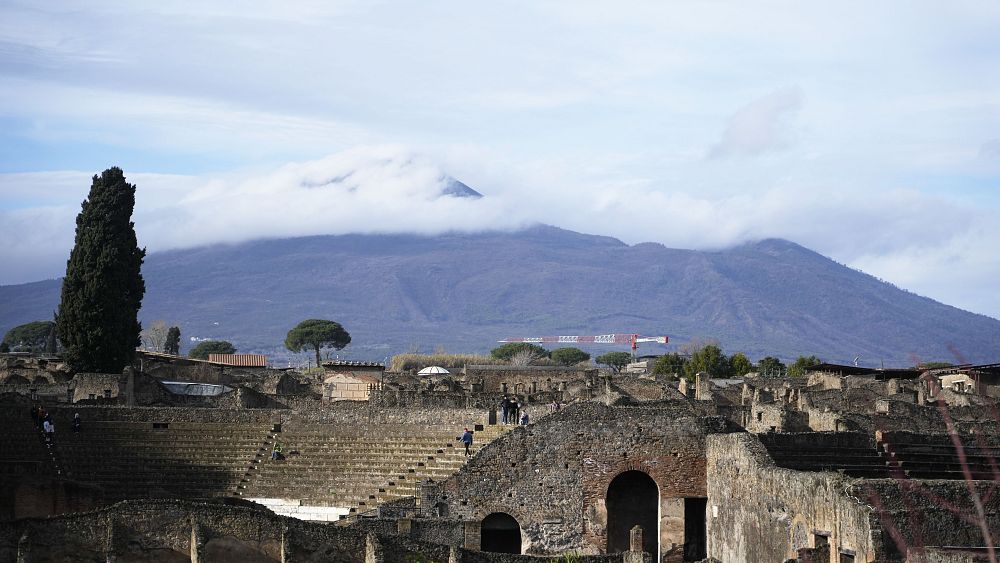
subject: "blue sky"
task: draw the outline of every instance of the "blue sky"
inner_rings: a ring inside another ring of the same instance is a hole
[[[356,231],[423,232],[509,228],[540,222],[636,242],[653,241],[676,247],[711,249],[766,237],[785,237],[908,289],[975,312],[1000,317],[997,210],[1000,206],[1000,4],[979,2],[686,2],[300,2],[291,7],[268,3],[160,2],[6,2],[0,4],[0,232],[3,284],[60,276],[72,239],[73,220],[93,173],[116,164],[139,186],[135,224],[149,251],[255,237]],[[488,196],[473,203],[434,197],[442,174],[451,174]],[[303,190],[302,179],[341,175],[357,170],[350,195],[335,188]]]

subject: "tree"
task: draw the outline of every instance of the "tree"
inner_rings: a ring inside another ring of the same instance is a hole
[[[775,357],[767,356],[759,361],[757,369],[758,373],[763,376],[775,376],[783,374],[786,368],[785,364]]]
[[[169,328],[163,350],[165,354],[179,355],[180,347],[180,339],[181,333],[179,327],[173,326]]]
[[[233,354],[237,351],[234,345],[227,341],[214,341],[210,340],[201,342],[188,352],[188,357],[195,359],[208,359],[210,354]]]
[[[753,366],[747,356],[741,352],[735,352],[729,359],[731,374],[737,377],[741,377],[750,372],[753,371]]]
[[[807,368],[817,365],[823,362],[817,357],[812,355],[810,356],[799,356],[793,364],[788,369],[788,377],[803,377]]]
[[[521,367],[530,365],[542,358],[543,356],[539,355],[535,350],[525,348],[513,354],[507,361],[512,366],[517,366]]]
[[[583,351],[578,348],[572,347],[563,347],[551,351],[550,356],[552,360],[559,364],[566,366],[571,366],[590,360],[590,354]]]
[[[609,352],[596,357],[595,362],[599,364],[606,365],[614,371],[618,372],[632,361],[632,356],[630,353],[617,351],[618,352]]]
[[[70,254],[64,279],[57,321],[58,336],[65,348],[65,359],[74,370],[117,373],[132,362],[136,348],[140,342],[141,325],[136,317],[146,288],[140,271],[146,251],[139,248],[131,217],[135,202],[135,186],[126,182],[121,168],[113,167],[93,177],[91,189],[76,220],[75,245]]]
[[[341,350],[351,342],[351,335],[338,323],[333,321],[318,319],[309,319],[301,322],[287,333],[285,344],[286,348],[293,352],[299,352],[305,349],[311,348],[315,350],[317,366],[321,363],[320,348],[332,348],[336,350]]]
[[[508,361],[514,356],[520,352],[527,350],[531,352],[538,358],[545,357],[549,357],[549,351],[543,347],[533,343],[515,342],[513,343],[506,343],[501,346],[491,350],[491,356],[496,359]]]
[[[724,378],[730,376],[730,364],[728,359],[719,346],[713,344],[709,344],[704,346],[692,353],[690,361],[685,366],[684,370],[686,379],[693,380],[698,372],[707,372],[711,377],[718,378]]]
[[[153,321],[150,326],[141,332],[142,343],[146,351],[160,352],[164,350],[167,340],[169,330],[164,320]]]
[[[38,352],[46,351],[55,330],[55,323],[51,321],[35,321],[14,327],[7,332],[2,342],[9,350],[15,351]]]
[[[685,366],[688,362],[688,359],[675,352],[661,355],[655,362],[653,372],[654,375],[662,375],[679,376],[684,373]]]

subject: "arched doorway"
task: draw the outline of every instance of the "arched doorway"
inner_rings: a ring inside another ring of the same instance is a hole
[[[636,524],[643,528],[643,550],[653,555],[654,561],[658,558],[659,514],[659,497],[657,485],[649,475],[643,472],[632,470],[618,475],[609,485],[606,498],[607,520],[607,553],[629,551],[630,531]]]
[[[481,527],[481,550],[491,552],[521,554],[521,536],[519,524],[513,517],[505,513],[492,513],[482,520]]]

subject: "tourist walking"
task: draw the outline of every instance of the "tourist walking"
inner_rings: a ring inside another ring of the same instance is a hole
[[[81,430],[81,419],[79,413],[75,413],[72,423],[72,431],[75,433],[79,433]]]
[[[519,420],[519,413],[520,407],[519,403],[516,398],[512,400],[510,408],[510,424],[517,424]]]
[[[502,413],[502,420],[503,424],[508,424],[509,414],[511,404],[507,396],[504,396],[500,404],[501,409]]]
[[[54,424],[49,416],[46,417],[43,423],[43,428],[45,435],[45,439],[47,443],[51,445],[53,443],[54,433]]]
[[[471,448],[473,441],[473,432],[466,428],[465,427],[463,435],[460,438],[465,447],[465,456],[471,456]]]

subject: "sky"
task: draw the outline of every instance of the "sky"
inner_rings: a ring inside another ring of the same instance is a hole
[[[481,3],[328,0],[281,5],[271,2],[80,2],[0,1],[0,242],[0,285],[62,276],[73,240],[74,218],[96,172],[119,165],[137,187],[135,220],[139,241],[149,252],[265,237],[372,232],[434,233],[518,228],[539,222],[636,243],[650,241],[673,247],[711,250],[769,237],[785,238],[902,287],[964,309],[999,318],[1000,221],[1000,4],[987,2],[721,2],[548,1]],[[481,200],[439,195],[449,175],[483,193]]]

